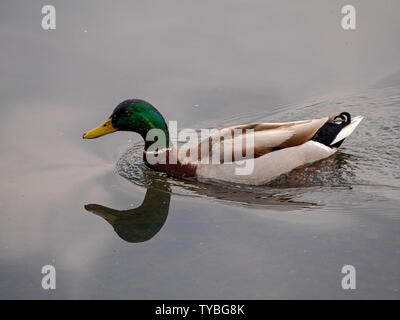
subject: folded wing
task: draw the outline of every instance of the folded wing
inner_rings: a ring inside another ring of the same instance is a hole
[[[275,150],[297,146],[305,143],[311,139],[315,134],[326,122],[330,118],[326,117],[325,118],[292,122],[280,123],[263,123],[243,125],[226,128],[217,131],[204,140],[196,147],[189,148],[185,150],[180,150],[179,157],[182,162],[195,162],[204,160],[207,157],[211,163],[213,155],[216,159],[218,155],[221,163],[225,162],[229,159],[236,160],[250,158],[252,157],[257,158]],[[245,152],[252,149],[253,153]]]

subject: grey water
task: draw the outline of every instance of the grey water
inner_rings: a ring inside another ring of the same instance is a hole
[[[357,11],[357,30],[345,31],[340,27],[342,1],[201,1],[196,2],[178,1],[51,1],[57,11],[57,30],[41,30],[41,3],[9,0],[0,3],[0,238],[0,298],[5,299],[281,299],[400,299],[400,293],[400,132],[400,46],[398,39],[400,4],[396,1],[352,1]],[[149,100],[169,120],[178,120],[178,128],[215,128],[254,122],[280,122],[322,117],[345,111],[366,117],[336,154],[321,162],[290,172],[263,186],[255,187],[212,182],[184,181],[151,171],[141,162],[142,142],[135,133],[119,132],[92,141],[82,140],[82,133],[102,123],[120,101],[133,97]],[[56,290],[44,290],[41,286],[43,265],[53,265],[56,269]],[[356,270],[356,290],[344,290],[341,285],[343,265],[353,265]]]

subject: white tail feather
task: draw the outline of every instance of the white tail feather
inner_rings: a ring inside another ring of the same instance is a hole
[[[331,146],[338,142],[342,140],[351,134],[359,124],[363,118],[362,116],[357,116],[353,118],[350,124],[344,127],[338,134],[331,144],[330,143]]]

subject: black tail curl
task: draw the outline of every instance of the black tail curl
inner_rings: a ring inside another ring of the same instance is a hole
[[[338,115],[334,117],[334,120],[339,119],[337,118],[342,119],[341,125],[344,126],[345,126],[351,123],[351,115],[347,112],[343,112]]]
[[[317,132],[311,140],[318,142],[330,147],[334,147],[338,148],[344,140],[339,141],[333,145],[331,144],[342,129],[346,126],[351,123],[351,115],[347,112],[343,112],[333,118],[333,121],[327,121]],[[340,119],[342,120],[339,124],[334,120]]]

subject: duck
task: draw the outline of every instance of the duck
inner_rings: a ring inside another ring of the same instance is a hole
[[[161,113],[147,101],[139,99],[129,99],[119,103],[108,119],[98,127],[83,134],[83,139],[93,139],[119,131],[130,131],[139,134],[144,140],[143,160],[147,166],[154,170],[176,178],[192,179],[204,182],[211,181],[251,185],[263,185],[293,170],[322,160],[331,157],[360,123],[364,117],[360,116],[353,117],[347,112],[342,112],[337,115],[314,119],[275,123],[258,123],[238,125],[213,131],[196,145],[185,148],[179,148],[173,144],[167,124]]]

